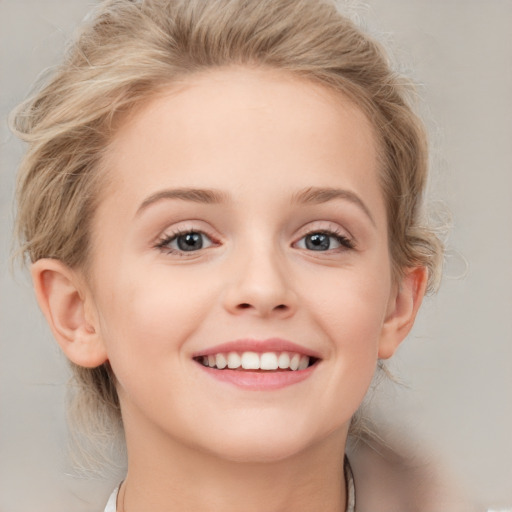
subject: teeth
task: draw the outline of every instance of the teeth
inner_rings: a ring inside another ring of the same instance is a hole
[[[276,370],[278,367],[278,359],[276,354],[271,352],[267,353],[263,353],[261,356],[260,363],[260,368],[263,370]]]
[[[290,367],[290,355],[286,352],[284,352],[279,355],[278,362],[278,367],[281,369],[285,369]]]
[[[302,356],[299,363],[298,370],[302,370],[306,369],[309,365],[309,357],[307,356]]]
[[[300,355],[298,354],[294,354],[291,359],[290,364],[290,365],[291,370],[295,370],[294,371],[298,369],[300,361]]]
[[[227,366],[227,362],[225,356],[222,354],[217,354],[216,357],[216,365],[218,369],[223,369]]]
[[[234,352],[230,352],[227,359],[228,363],[228,368],[231,369],[235,369],[241,366],[241,359],[238,353]]]
[[[234,352],[213,354],[199,358],[203,365],[221,370],[226,368],[235,369],[243,368],[245,370],[267,370],[269,371],[281,369],[285,370],[288,369],[294,371],[307,369],[310,364],[310,357],[296,353],[292,353],[284,352],[280,353],[270,352],[260,353],[248,351],[241,353]]]
[[[260,367],[260,359],[257,353],[253,352],[244,352],[242,355],[241,360],[241,364],[243,369],[259,369]]]

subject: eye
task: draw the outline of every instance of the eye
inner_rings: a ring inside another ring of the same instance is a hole
[[[298,248],[314,251],[325,251],[334,250],[342,248],[350,249],[354,248],[353,242],[343,235],[331,232],[320,231],[318,232],[313,232],[308,234],[299,240],[296,244]]]
[[[157,247],[170,253],[175,253],[192,252],[207,248],[215,244],[205,233],[198,231],[187,231],[185,232],[179,232],[165,237],[157,243]]]

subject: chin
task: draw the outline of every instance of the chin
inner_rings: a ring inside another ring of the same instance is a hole
[[[246,442],[244,446],[229,446],[227,450],[215,451],[214,455],[227,461],[241,463],[251,463],[255,464],[272,463],[276,463],[287,459],[292,458],[302,451],[305,447],[293,446],[263,446],[259,443],[252,443]]]
[[[218,457],[228,461],[244,463],[272,463],[282,461],[296,456],[318,441],[305,432],[293,431],[289,428],[283,429],[274,424],[270,430],[267,424],[258,430],[253,424],[251,428],[240,428],[235,431],[223,431],[215,443],[213,434],[209,439],[208,451]]]

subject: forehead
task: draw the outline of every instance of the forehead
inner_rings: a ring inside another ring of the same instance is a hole
[[[111,185],[119,193],[126,193],[135,208],[142,198],[165,186],[170,187],[232,188],[244,195],[266,186],[269,200],[274,192],[315,186],[322,187],[342,186],[381,200],[377,177],[377,150],[372,126],[361,110],[340,93],[281,71],[239,68],[208,71],[194,76],[149,101],[122,122],[108,150],[105,167],[108,171]]]

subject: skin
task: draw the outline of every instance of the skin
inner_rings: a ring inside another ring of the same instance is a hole
[[[114,138],[104,163],[108,173],[104,196],[93,220],[91,275],[87,277],[55,260],[38,260],[32,270],[38,300],[63,350],[74,363],[92,367],[109,360],[116,376],[128,446],[129,468],[122,493],[125,511],[217,510],[282,511],[344,511],[345,495],[342,459],[350,420],[367,391],[379,357],[389,358],[410,330],[425,289],[425,268],[408,269],[401,283],[392,282],[385,202],[378,183],[377,147],[372,127],[361,111],[340,94],[275,71],[234,68],[212,71],[193,77],[184,85],[154,99],[125,120]],[[262,340],[274,337],[287,339],[319,354],[321,360],[307,380],[273,391],[247,390],[212,378],[191,357],[217,344],[244,338]],[[176,232],[204,232],[203,249],[183,253],[177,250]],[[181,189],[215,190],[214,203],[162,195]],[[312,250],[305,244],[311,233],[333,232],[328,250]],[[344,191],[326,200],[308,192],[318,187]]]

